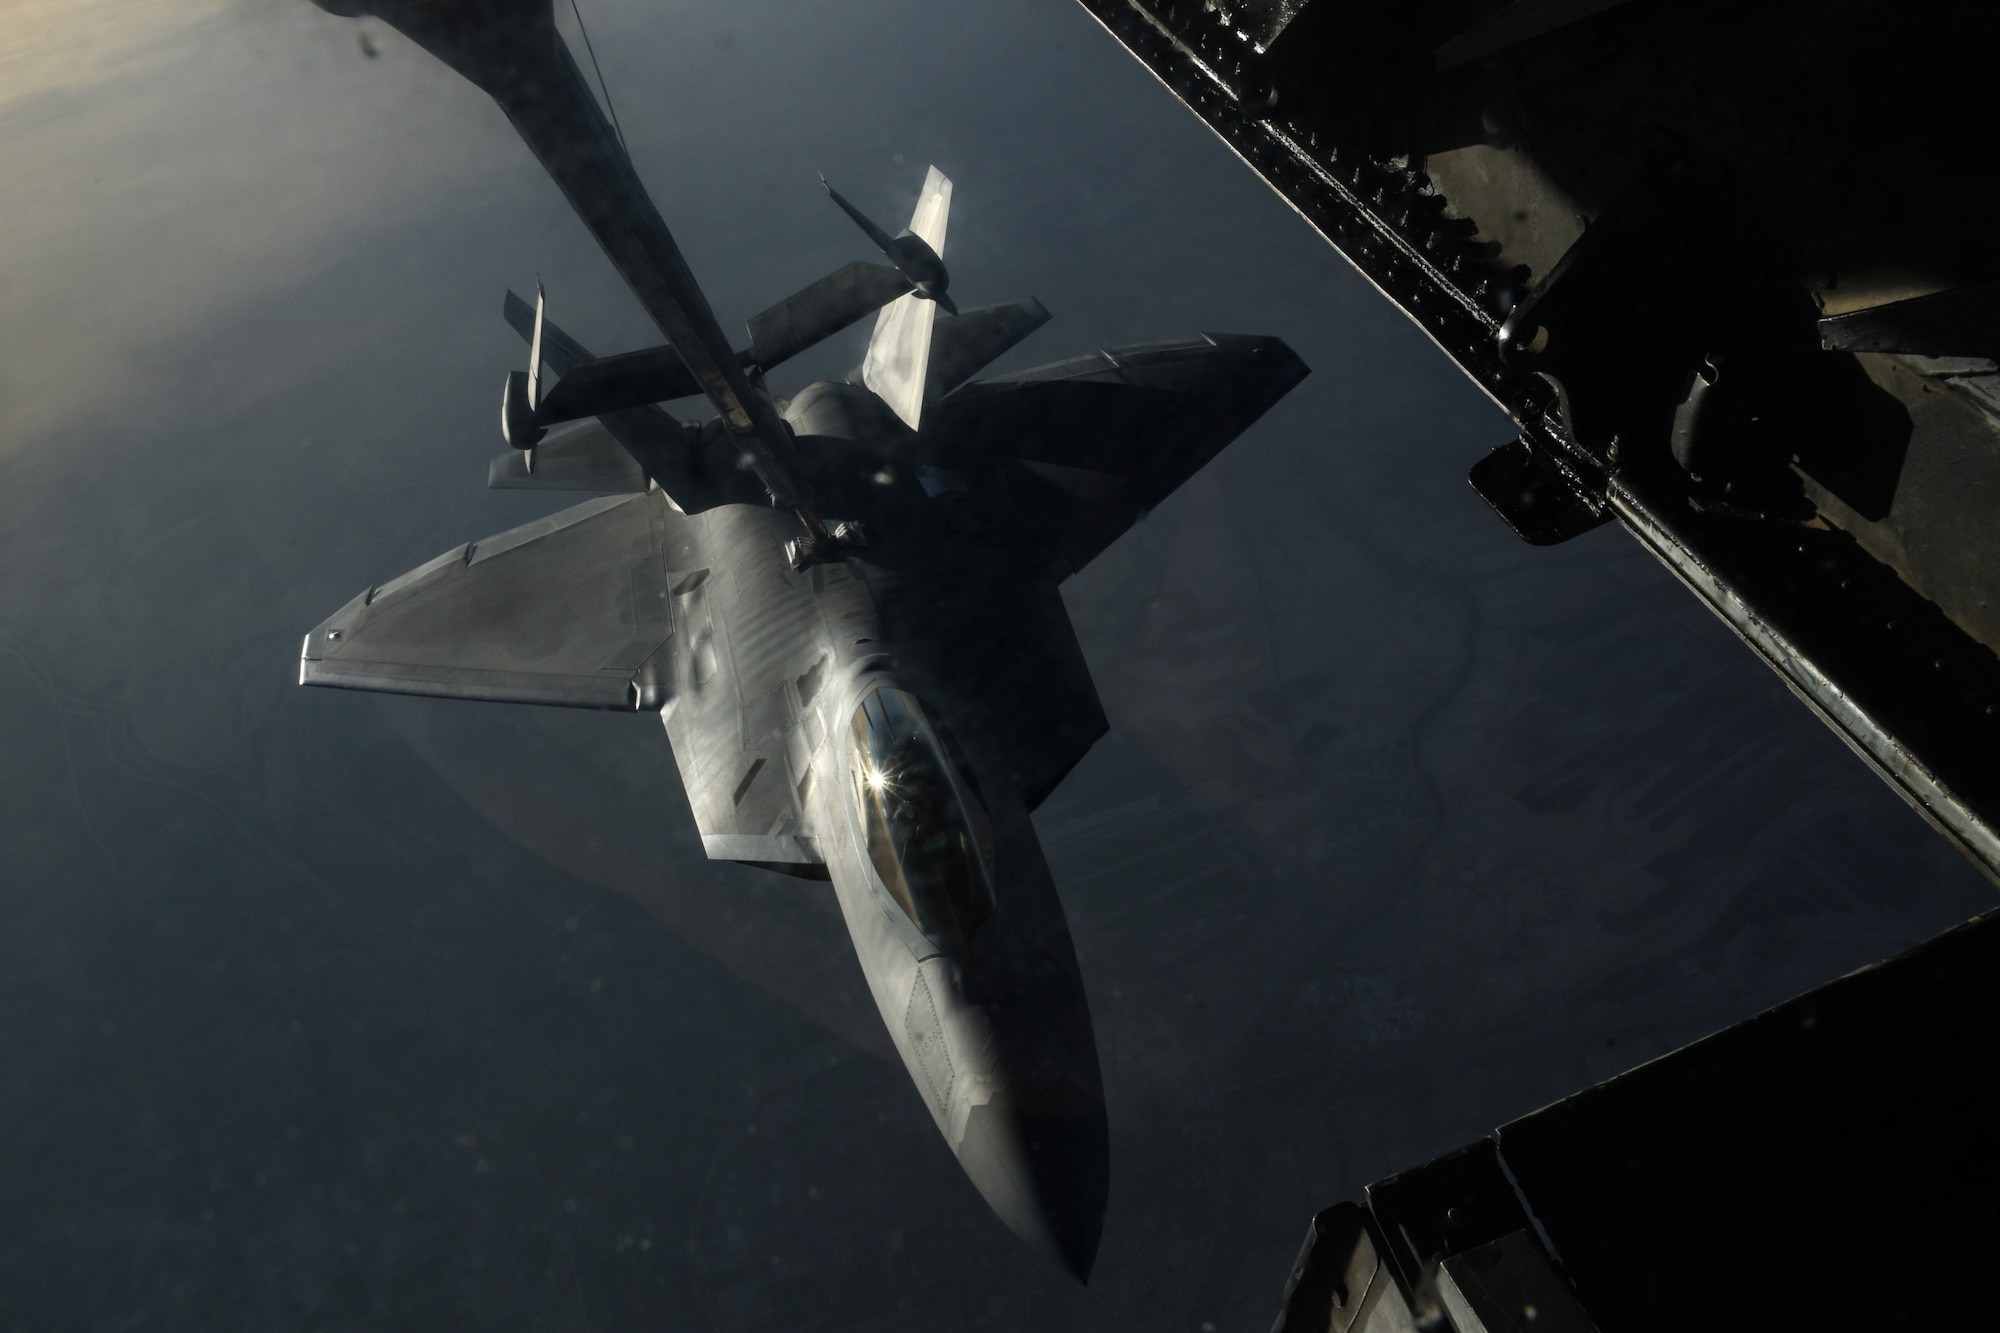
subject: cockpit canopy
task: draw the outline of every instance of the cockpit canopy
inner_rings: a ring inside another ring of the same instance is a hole
[[[995,873],[991,826],[969,772],[948,733],[932,721],[913,694],[883,686],[870,693],[857,708],[852,721],[850,761],[855,799],[871,862],[889,892],[921,932],[940,945],[967,943],[993,910]]]

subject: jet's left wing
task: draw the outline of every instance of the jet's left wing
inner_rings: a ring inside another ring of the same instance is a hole
[[[658,709],[672,688],[672,621],[661,550],[674,525],[683,521],[659,490],[597,499],[452,551],[359,596],[305,638],[300,669],[300,684],[449,697],[611,709]]]

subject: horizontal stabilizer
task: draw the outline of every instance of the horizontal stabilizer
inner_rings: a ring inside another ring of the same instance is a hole
[[[648,489],[648,477],[630,450],[603,422],[594,420],[550,433],[529,450],[509,449],[490,464],[488,486],[497,489],[532,489],[610,492],[636,492]]]
[[[307,636],[302,652],[300,684],[449,697],[610,709],[659,708],[671,689],[672,620],[658,533],[681,521],[660,491],[599,498],[443,555],[360,596]]]
[[[1050,314],[1037,299],[1025,305],[1016,303],[972,309],[935,326],[931,342],[929,373],[934,398],[948,394],[1049,320]]]
[[[912,290],[912,282],[892,266],[854,261],[748,320],[751,360],[761,369],[771,369]]]

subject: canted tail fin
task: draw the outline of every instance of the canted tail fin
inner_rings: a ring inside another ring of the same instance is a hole
[[[933,164],[928,170],[926,179],[908,229],[910,233],[922,239],[939,256],[943,255],[953,188],[952,182]]]
[[[952,196],[952,181],[932,165],[908,228],[895,242],[917,241],[935,262],[940,278],[926,291],[927,283],[918,280],[918,289],[882,308],[863,363],[862,380],[912,430],[919,428],[924,403],[934,321],[938,305],[946,301],[942,256]],[[898,268],[914,279],[911,269],[898,260]]]

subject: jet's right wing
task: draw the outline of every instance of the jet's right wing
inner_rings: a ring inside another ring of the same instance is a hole
[[[1309,370],[1281,339],[1212,334],[1191,342],[1120,348],[970,384],[932,406],[924,434],[944,456],[962,458],[969,472],[1016,464],[1042,483],[1049,513],[1033,515],[1069,572],[1079,570],[1230,443],[1305,377]]]
[[[1037,299],[1024,304],[1014,303],[970,309],[934,328],[929,359],[927,401],[947,395],[1049,320],[1050,314]]]
[[[672,619],[662,555],[674,525],[683,521],[659,490],[597,499],[449,552],[356,598],[304,639],[300,684],[449,697],[611,709],[657,709],[666,702],[672,683]]]

